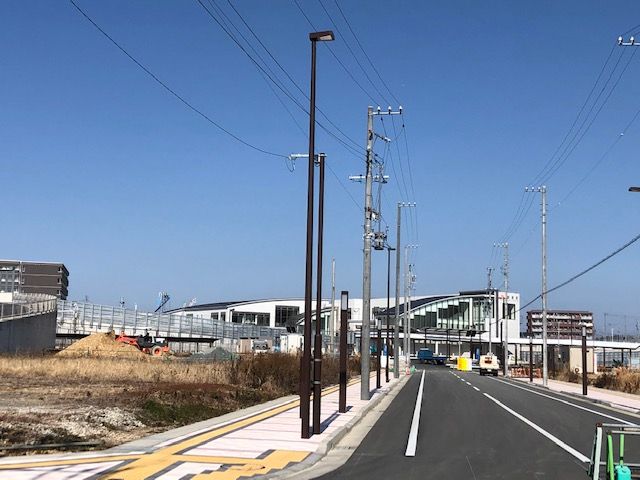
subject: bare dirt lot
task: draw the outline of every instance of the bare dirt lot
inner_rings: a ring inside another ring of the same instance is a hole
[[[43,451],[2,451],[2,447],[21,445],[35,445],[84,441],[98,441],[101,448],[107,448],[157,432],[206,419],[297,392],[300,358],[292,355],[272,353],[222,361],[214,361],[204,358],[152,358],[146,355],[120,357],[112,355],[103,356],[90,354],[79,356],[58,354],[40,357],[0,357],[0,454],[23,454]],[[337,383],[337,359],[328,356],[323,363],[323,385]],[[359,366],[353,359],[350,363],[350,372],[358,374]]]

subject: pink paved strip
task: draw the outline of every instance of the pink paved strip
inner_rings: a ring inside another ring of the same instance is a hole
[[[613,404],[635,410],[640,410],[640,396],[626,393],[613,391],[599,388],[588,385],[587,397],[591,399]],[[554,380],[548,380],[548,388],[553,391],[575,394],[582,396],[582,385]],[[542,385],[542,379],[534,379],[535,385]],[[529,383],[528,378],[518,378],[518,380]]]

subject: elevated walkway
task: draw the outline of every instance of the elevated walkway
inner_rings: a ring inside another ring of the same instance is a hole
[[[123,330],[130,335],[142,334],[147,331],[155,336],[164,338],[172,342],[212,343],[218,340],[263,339],[276,339],[286,332],[285,328],[259,326],[252,324],[239,324],[192,315],[144,312],[139,310],[88,303],[59,300],[57,318],[57,337],[62,338],[80,338],[95,332],[104,332],[112,330],[117,333]]]

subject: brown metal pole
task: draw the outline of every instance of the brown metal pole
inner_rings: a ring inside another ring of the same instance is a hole
[[[387,246],[388,257],[387,284],[387,298],[386,321],[386,364],[385,368],[386,382],[389,383],[389,372],[390,354],[391,350],[390,345],[390,338],[389,334],[390,329],[389,320],[390,298],[390,251],[396,249]]]
[[[377,328],[377,342],[376,346],[377,354],[377,359],[376,380],[376,387],[378,390],[381,386],[381,357],[382,341],[381,328]]]
[[[312,310],[313,236],[314,180],[315,125],[316,64],[316,41],[311,39],[311,75],[310,110],[308,168],[307,228],[306,237],[305,297],[304,320],[304,335],[303,354],[300,383],[301,438],[307,438],[311,437],[309,416],[310,412],[310,374],[311,352],[311,318]]]
[[[339,413],[346,413],[346,394],[347,372],[347,331],[348,309],[348,291],[341,291],[340,332],[340,348],[339,366],[340,370],[339,377]]]
[[[319,168],[318,216],[317,264],[317,278],[316,287],[317,291],[316,310],[316,324],[314,344],[313,390],[313,434],[321,434],[321,378],[322,356],[322,324],[321,320],[322,300],[322,271],[323,249],[323,227],[324,205],[324,186],[325,164],[325,155],[321,152],[318,156]]]
[[[582,394],[586,396],[587,394],[587,344],[586,327],[584,324],[582,327]]]
[[[533,383],[533,365],[534,367],[533,360],[533,347],[532,336],[530,333],[529,342],[529,379],[530,383]]]

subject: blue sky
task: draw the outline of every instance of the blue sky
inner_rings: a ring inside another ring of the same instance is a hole
[[[199,117],[155,83],[65,1],[0,2],[0,161],[3,178],[3,200],[0,257],[63,261],[71,271],[70,297],[115,305],[123,295],[127,303],[152,308],[161,289],[170,292],[175,307],[194,297],[200,302],[303,294],[306,168],[302,161],[290,173],[283,159],[262,154],[241,145]],[[502,240],[517,211],[524,187],[535,178],[568,131],[618,37],[640,23],[638,2],[517,2],[418,2],[346,1],[339,4],[382,77],[404,108],[403,120],[396,118],[397,132],[405,122],[409,157],[401,134],[385,158],[391,181],[384,188],[382,213],[395,238],[395,203],[401,199],[419,203],[413,216],[405,218],[404,239],[421,245],[413,254],[418,294],[445,293],[485,287],[487,265],[500,265],[492,244]],[[221,125],[251,143],[280,155],[307,151],[307,115],[283,96],[290,116],[256,68],[196,2],[76,1],[96,22],[161,79]],[[592,264],[640,232],[640,195],[627,192],[628,186],[640,183],[637,155],[640,144],[640,122],[632,124],[603,161],[566,201],[557,206],[614,142],[640,107],[640,56],[616,46],[605,69],[603,81],[623,54],[610,86],[630,59],[627,69],[591,127],[563,165],[549,180],[549,284],[550,288]],[[361,297],[362,255],[362,212],[345,190],[362,206],[363,185],[348,182],[347,176],[363,173],[364,161],[320,130],[316,141],[342,185],[327,171],[324,290],[328,295],[330,258],[336,257],[337,287]],[[601,320],[603,313],[639,314],[640,253],[635,245],[586,276],[550,296],[549,307],[593,310]],[[309,25],[293,1],[231,1],[294,80],[307,92],[309,77]],[[364,147],[368,98],[322,44],[318,51],[318,105],[349,138]],[[540,292],[539,199],[538,195],[511,242],[511,286],[526,302]],[[356,44],[332,0],[322,0],[338,26],[333,51],[362,86],[382,107],[386,106],[346,48],[348,42],[379,91],[389,96]],[[317,29],[335,29],[317,0],[298,0]],[[373,295],[384,296],[386,289],[386,255],[374,252]],[[243,25],[225,0],[216,2],[239,27]],[[287,81],[286,87],[306,109],[308,101]],[[383,125],[376,119],[375,130],[383,134]],[[389,118],[384,126],[392,137]]]

